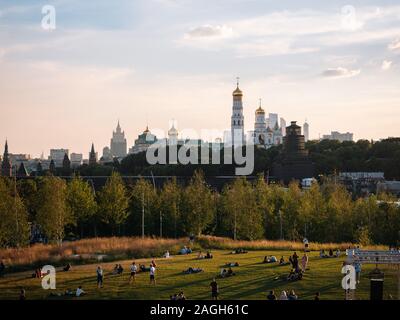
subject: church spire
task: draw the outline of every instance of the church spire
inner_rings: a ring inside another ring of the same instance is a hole
[[[11,162],[9,158],[8,147],[8,142],[6,139],[4,150],[3,158],[1,166],[1,175],[4,176],[11,177],[12,175],[12,169]]]
[[[94,143],[92,143],[91,150],[89,154],[89,165],[95,165],[97,163],[97,159],[94,147]]]

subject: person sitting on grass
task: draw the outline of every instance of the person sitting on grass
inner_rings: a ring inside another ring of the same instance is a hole
[[[298,296],[296,295],[294,290],[291,290],[290,294],[288,296],[288,300],[298,300]]]
[[[186,300],[186,298],[182,290],[178,295],[177,298],[177,300]]]
[[[326,255],[325,251],[322,249],[320,252],[320,258],[326,258],[329,256],[327,255]]]
[[[335,253],[335,257],[339,257],[341,253],[339,249],[337,249]]]
[[[232,262],[228,263],[224,266],[229,267],[238,267],[239,265],[239,263],[237,262]]]
[[[234,254],[244,254],[248,252],[244,250],[245,249],[240,248],[235,250],[231,253]]]
[[[140,265],[140,268],[141,272],[149,272],[151,267],[152,266],[148,267],[144,266],[146,265]]]
[[[170,254],[168,250],[167,250],[163,257],[166,258],[170,258]]]
[[[118,274],[118,267],[119,269],[118,264],[114,264],[116,265],[114,266],[112,274],[114,275]]]
[[[117,274],[122,274],[124,269],[123,268],[121,264],[119,264],[118,267]]]
[[[188,274],[190,274],[199,273],[203,271],[201,268],[195,268],[189,267],[188,269],[183,271],[183,273]]]
[[[287,281],[292,281],[301,280],[303,275],[302,271],[299,269],[291,269],[291,270],[288,276],[287,277]]]
[[[315,301],[319,301],[320,299],[320,292],[316,292],[314,299]]]
[[[329,249],[329,257],[331,257],[331,259],[334,255],[333,250],[331,249]]]
[[[24,288],[21,288],[20,291],[19,296],[19,300],[21,301],[25,301],[26,299],[26,293]]]
[[[271,300],[277,300],[277,298],[273,290],[271,290],[267,296],[267,300],[273,301]]]
[[[229,277],[230,276],[234,276],[235,274],[232,269],[230,266],[227,272],[227,275],[225,275]]]
[[[279,261],[279,265],[281,266],[290,264],[290,262],[285,262],[284,258],[282,255]]]
[[[219,276],[222,278],[225,278],[227,274],[227,270],[224,268],[223,269],[222,268]]]
[[[263,262],[264,263],[273,263],[277,262],[277,258],[274,256],[265,256]]]
[[[204,259],[205,257],[202,253],[202,251],[199,251],[199,253],[197,257],[197,259]]]
[[[284,289],[281,293],[279,300],[283,300],[284,301],[288,300],[287,294],[285,290]]]
[[[207,251],[205,258],[208,259],[212,259],[213,257],[213,255],[209,252],[211,251]]]
[[[76,297],[78,297],[82,296],[86,294],[84,290],[83,291],[82,286],[79,286],[76,291]]]
[[[67,263],[67,264],[63,269],[64,272],[68,272],[71,268],[71,264],[69,263]]]
[[[66,289],[66,291],[64,293],[65,296],[75,296],[76,294],[76,292],[74,292],[70,289]]]

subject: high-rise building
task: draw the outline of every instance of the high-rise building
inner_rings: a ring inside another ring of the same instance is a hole
[[[239,87],[239,81],[237,81],[237,85],[236,89],[232,92],[233,97],[233,101],[231,121],[231,129],[232,145],[242,145],[244,142],[244,123],[243,106],[242,97],[243,99],[243,94]]]
[[[286,120],[284,118],[280,118],[280,124],[282,135],[283,136],[287,135],[286,134]]]
[[[56,167],[62,167],[65,154],[67,154],[68,157],[69,155],[69,150],[67,149],[51,149],[50,152],[49,160],[53,160]]]
[[[97,163],[97,153],[96,153],[94,148],[94,144],[92,142],[91,150],[89,154],[89,165],[96,165]]]
[[[4,151],[1,168],[1,174],[2,176],[11,177],[12,175],[12,169],[11,162],[9,158],[8,147],[8,141],[6,140],[5,144]]]
[[[126,156],[127,154],[127,141],[125,137],[125,133],[121,129],[119,121],[118,122],[116,130],[117,131],[113,131],[113,136],[110,143],[110,148],[112,156],[122,158]]]
[[[309,124],[307,123],[307,119],[303,125],[303,132],[305,140],[306,143],[309,139]]]
[[[83,157],[83,155],[81,154],[75,153],[71,153],[70,158],[71,163],[71,167],[74,168],[78,167],[82,165]]]
[[[268,120],[268,126],[272,129],[273,129],[278,125],[279,128],[278,118],[278,114],[274,113],[269,113]]]

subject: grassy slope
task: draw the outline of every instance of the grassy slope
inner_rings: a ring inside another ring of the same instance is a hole
[[[289,267],[260,263],[265,255],[274,254],[278,259],[282,255],[286,258],[293,252],[285,251],[252,251],[246,254],[238,255],[231,255],[227,251],[213,250],[214,260],[196,260],[196,254],[185,256],[176,256],[169,259],[158,259],[157,286],[150,286],[148,282],[148,273],[140,273],[137,278],[136,285],[128,285],[128,271],[131,260],[119,261],[125,269],[124,274],[115,276],[109,274],[116,262],[101,264],[106,272],[104,288],[100,290],[96,288],[95,270],[96,264],[73,266],[72,272],[57,272],[57,292],[63,292],[68,288],[75,290],[80,284],[88,292],[87,296],[78,299],[168,299],[170,294],[177,293],[182,290],[189,299],[209,299],[209,284],[211,280],[225,263],[237,261],[241,265],[233,270],[238,274],[232,278],[218,279],[222,299],[265,299],[267,291],[273,289],[277,294],[284,290],[294,289],[301,299],[312,299],[316,291],[321,291],[321,299],[343,299],[343,292],[340,285],[342,276],[340,272],[343,258],[320,259],[317,252],[310,253],[310,269],[301,281],[293,282],[287,282],[283,280],[273,280],[277,276],[287,274]],[[19,287],[23,286],[26,290],[28,299],[43,299],[48,297],[49,292],[41,289],[40,279],[30,279],[31,272],[22,272],[7,275],[0,279],[0,299],[13,299],[18,297]],[[385,267],[381,267],[385,272],[385,299],[389,299],[389,293],[397,298],[397,281],[396,270]],[[366,274],[375,266],[370,265],[363,268],[362,279],[357,291],[357,299],[369,299],[369,281]],[[185,275],[181,272],[190,266],[204,268],[203,274]],[[135,262],[148,265],[151,259],[140,259]]]

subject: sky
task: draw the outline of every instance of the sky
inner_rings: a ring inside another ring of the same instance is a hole
[[[130,146],[146,126],[160,135],[167,130],[173,118],[182,134],[187,128],[198,134],[204,129],[229,130],[232,105],[232,93],[236,85],[236,77],[240,77],[240,87],[244,94],[245,131],[254,128],[254,113],[261,97],[265,112],[277,113],[289,122],[294,120],[301,124],[307,119],[312,139],[332,131],[353,132],[356,139],[378,139],[400,135],[400,6],[398,0],[333,1],[213,0],[72,0],[36,1],[30,0],[8,1],[0,0],[0,149],[8,138],[10,153],[26,153],[36,158],[43,152],[47,156],[50,148],[67,148],[72,152],[88,154],[92,141],[99,152],[108,144],[119,119]],[[55,8],[55,28],[43,28],[43,23],[53,22],[42,9],[46,4]]]

